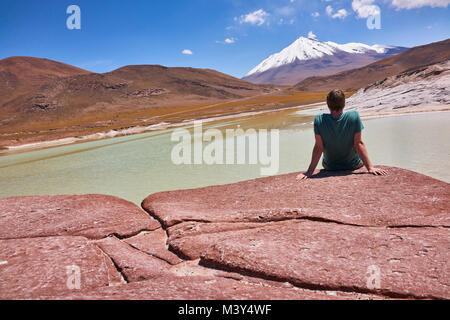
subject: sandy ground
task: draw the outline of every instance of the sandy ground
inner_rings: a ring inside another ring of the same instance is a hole
[[[0,155],[5,155],[61,146],[123,136],[138,134],[148,132],[165,130],[180,127],[187,127],[192,126],[197,119],[190,119],[181,122],[173,123],[161,122],[161,123],[148,126],[138,126],[122,130],[112,130],[108,132],[104,132],[78,137],[72,137],[54,140],[44,141],[14,146],[7,146],[4,150],[0,151]],[[281,108],[275,108],[271,110],[244,112],[236,114],[206,118],[201,120],[205,123],[217,122],[255,115],[266,114],[288,110],[292,110],[305,111],[306,114],[315,114],[321,112],[328,112],[326,105],[322,103],[315,103],[306,105]],[[372,111],[365,109],[356,108],[360,113],[362,119],[371,119],[391,116],[395,116],[422,113],[450,111],[450,105],[421,106],[391,110],[383,112],[377,111]]]

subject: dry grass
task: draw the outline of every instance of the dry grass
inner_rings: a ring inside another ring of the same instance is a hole
[[[120,112],[109,112],[80,114],[76,116],[47,123],[45,121],[35,122],[17,127],[2,128],[3,134],[0,138],[0,142],[4,145],[17,145],[26,143],[86,135],[137,126],[149,125],[164,122],[175,123],[190,119],[198,119],[235,114],[245,112],[275,109],[324,101],[327,93],[323,92],[317,92],[311,93],[292,90],[286,90],[277,94],[270,94],[226,102],[219,101],[175,105],[160,107],[143,108],[135,110],[126,109]]]

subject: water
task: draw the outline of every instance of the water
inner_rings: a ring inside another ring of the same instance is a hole
[[[161,131],[30,152],[0,157],[0,196],[97,193],[113,195],[126,199],[138,204],[147,196],[155,192],[229,183],[261,177],[260,165],[174,165],[171,160],[171,150],[176,143],[170,141],[171,130]],[[401,167],[419,172],[449,182],[450,178],[450,112],[390,117],[364,121],[365,127],[363,137],[367,145],[373,163]],[[221,129],[234,128],[239,125],[244,129],[250,128],[261,129],[280,129],[280,159],[279,174],[307,170],[314,141],[311,122],[313,118],[313,113],[290,110],[255,116],[249,116],[227,121],[212,123],[207,126]]]

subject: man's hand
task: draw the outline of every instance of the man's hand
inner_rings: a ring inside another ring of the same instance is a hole
[[[368,170],[369,173],[375,175],[379,175],[384,176],[388,174],[388,172],[386,170],[378,168],[372,167],[371,166]]]
[[[295,178],[298,180],[305,180],[312,176],[313,173],[307,172],[303,173],[301,173]]]

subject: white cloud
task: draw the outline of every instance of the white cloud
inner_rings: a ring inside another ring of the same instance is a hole
[[[435,7],[446,7],[450,4],[450,0],[392,0],[392,5],[398,9],[409,9],[418,8],[426,6]]]
[[[192,55],[194,53],[192,51],[188,49],[184,49],[182,52],[182,54],[188,55]]]
[[[317,36],[312,32],[314,31],[309,31],[308,36],[309,39],[316,39]]]
[[[271,15],[262,9],[260,9],[245,15],[240,16],[240,23],[249,23],[249,24],[261,26],[262,25],[266,22],[267,18],[267,17]]]
[[[329,4],[326,8],[326,14],[329,16],[331,16],[333,12],[333,9]]]
[[[377,6],[373,4],[375,0],[353,0],[352,5],[353,10],[358,14],[357,17],[360,18],[367,18],[370,16],[375,16],[380,14],[380,8]]]
[[[217,41],[219,40],[215,41],[215,42],[219,44],[231,44],[235,43],[238,39],[233,37],[229,37],[222,41]]]
[[[409,9],[418,8],[426,6],[435,7],[446,7],[450,4],[450,0],[388,0],[397,10],[404,9]],[[375,4],[375,0],[352,0],[352,8],[357,14],[357,18],[366,18],[380,14],[380,8]]]
[[[315,12],[311,14],[311,16],[316,18],[320,16],[319,12]]]
[[[342,19],[343,19],[348,16],[348,13],[346,9],[341,9],[336,12],[338,13],[336,13],[331,17],[335,19],[337,18]]]
[[[346,9],[341,9],[334,13],[334,10],[329,4],[326,8],[326,14],[334,19],[339,18],[339,19],[343,19],[348,16],[348,13]]]

